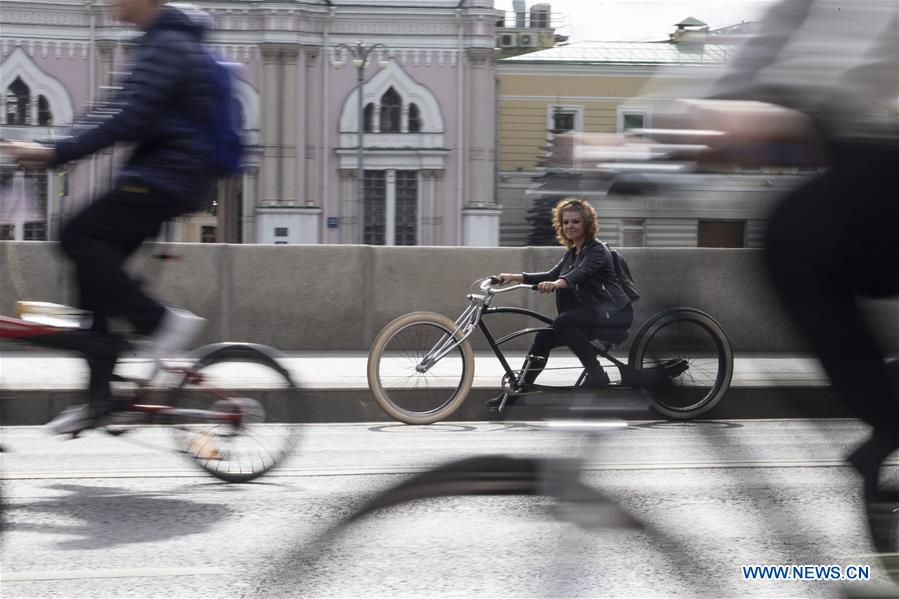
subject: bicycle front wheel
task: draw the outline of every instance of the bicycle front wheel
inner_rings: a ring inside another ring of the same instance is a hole
[[[448,318],[439,314],[427,312],[416,312],[402,316],[387,324],[374,340],[369,356],[367,369],[369,388],[379,406],[392,418],[408,424],[429,424],[447,418],[459,408],[470,390],[474,374],[474,353],[468,340],[459,343],[462,334],[452,335],[457,326]],[[425,357],[440,351],[441,346],[450,350],[433,363],[426,362]]]
[[[281,463],[296,445],[299,428],[294,422],[302,421],[300,393],[287,371],[271,357],[249,346],[236,346],[217,351],[198,361],[186,371],[179,387],[175,390],[172,407],[176,409],[171,416],[178,449],[201,468],[219,479],[229,482],[246,482],[261,476]]]
[[[729,389],[733,371],[733,350],[724,330],[714,319],[702,311],[691,308],[674,308],[655,315],[639,331],[632,346],[629,359],[630,366],[642,371],[651,378],[652,384],[648,386],[653,409],[672,419],[692,419],[709,411],[721,401]]]

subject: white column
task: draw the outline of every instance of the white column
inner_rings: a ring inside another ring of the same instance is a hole
[[[110,86],[115,83],[111,76],[114,66],[115,42],[108,40],[99,40],[96,45],[97,50],[96,54],[97,60],[96,72],[98,85],[103,86]],[[114,180],[114,147],[109,147],[101,150],[97,157],[97,192],[101,193],[112,188]],[[108,88],[98,90],[98,97],[102,100],[108,99],[113,91]]]
[[[57,177],[53,169],[47,169],[46,173],[47,181],[47,186],[46,209],[45,213],[46,239],[50,241],[56,240],[56,224],[58,221],[59,199],[58,184]]]
[[[380,105],[377,100],[373,103],[372,120],[372,132],[376,133],[380,133]],[[363,104],[363,111],[365,107]],[[362,124],[360,122],[360,127]]]
[[[254,166],[250,166],[244,169],[243,178],[243,214],[242,233],[243,243],[256,243],[256,214],[257,204],[256,191],[258,172],[258,167]]]
[[[280,154],[281,165],[280,170],[281,181],[280,190],[280,200],[288,202],[298,202],[297,175],[299,166],[297,162],[297,116],[299,109],[297,98],[297,61],[299,46],[295,45],[284,45],[281,50],[282,70],[282,93],[280,127],[282,137],[281,142],[282,146]]]
[[[38,99],[39,95],[34,92],[31,96],[31,101],[29,104],[29,108],[28,123],[32,126],[38,126]]]
[[[470,67],[470,82],[468,97],[470,111],[468,137],[468,169],[470,180],[470,196],[465,200],[468,206],[490,207],[495,205],[494,191],[494,117],[495,109],[494,102],[495,88],[492,69],[495,59],[494,51],[490,49],[468,49],[468,56]]]
[[[419,184],[418,245],[432,245],[430,226],[431,220],[431,213],[433,201],[433,183],[434,171],[428,170],[419,170]]]
[[[387,169],[385,176],[386,182],[385,205],[385,245],[390,246],[395,244],[396,210],[396,171],[393,169]]]
[[[302,179],[304,188],[303,198],[305,205],[312,206],[323,203],[323,199],[317,197],[316,176],[315,164],[316,152],[319,146],[317,142],[317,133],[319,125],[319,118],[315,109],[315,93],[318,87],[315,77],[315,69],[320,53],[319,46],[304,46],[305,65],[304,80],[304,103],[296,108],[305,114],[304,143],[304,159]],[[339,226],[343,227],[342,221]]]
[[[340,242],[344,244],[349,244],[358,243],[357,238],[358,224],[357,217],[358,203],[356,199],[355,187],[356,169],[339,169],[340,183],[340,205],[339,218]]]
[[[403,102],[401,105],[400,130],[403,133],[409,133],[409,122],[408,124],[410,107],[409,103]]]
[[[431,214],[432,214],[431,236],[433,245],[443,245],[449,243],[443,236],[443,217],[444,193],[443,195],[444,186],[443,182],[445,173],[444,169],[434,171],[433,188],[434,190],[432,208]]]
[[[262,134],[263,156],[260,175],[262,179],[262,203],[277,203],[281,198],[280,190],[279,155],[281,142],[280,129],[278,121],[280,97],[279,49],[276,45],[262,44],[261,49],[263,64],[262,101]]]

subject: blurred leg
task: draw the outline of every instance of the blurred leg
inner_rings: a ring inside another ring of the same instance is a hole
[[[144,293],[137,284],[124,270],[123,263],[145,240],[158,234],[162,222],[177,213],[170,202],[142,194],[114,191],[98,199],[70,221],[61,234],[61,245],[64,252],[74,261],[82,307],[95,313],[95,329],[106,332],[106,317],[118,315],[127,316],[140,334],[148,334],[156,327],[165,309],[161,304]]]
[[[839,395],[856,414],[875,429],[858,467],[866,479],[867,486],[876,485],[880,464],[892,450],[899,448],[899,395],[884,363],[884,353],[858,305],[857,298],[877,290],[879,296],[899,292],[899,258],[896,254],[895,232],[897,227],[895,162],[857,153],[848,159],[839,154],[837,167],[789,195],[778,207],[769,222],[765,257],[773,284],[792,320],[816,353]]]

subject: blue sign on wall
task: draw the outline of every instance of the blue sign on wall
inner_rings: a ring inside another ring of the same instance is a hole
[[[327,217],[327,228],[332,229],[338,228],[339,224],[339,217]]]

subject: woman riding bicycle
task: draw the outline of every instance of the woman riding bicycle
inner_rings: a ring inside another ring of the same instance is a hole
[[[567,345],[581,362],[586,372],[585,387],[596,388],[608,386],[611,381],[596,358],[596,352],[590,341],[595,338],[618,339],[630,328],[633,320],[633,312],[630,299],[620,286],[611,254],[605,244],[596,239],[597,217],[594,209],[586,200],[570,197],[559,201],[552,211],[552,221],[558,241],[569,250],[550,271],[539,273],[501,274],[497,276],[501,284],[518,283],[536,285],[539,291],[545,293],[556,292],[557,316],[549,329],[538,332],[528,353],[519,387],[533,383],[541,371],[552,349]],[[486,401],[488,407],[498,407],[501,397]]]

